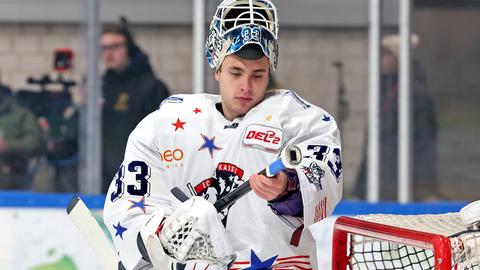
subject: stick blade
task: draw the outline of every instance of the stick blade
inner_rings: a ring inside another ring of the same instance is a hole
[[[81,199],[77,196],[74,196],[69,203],[66,209],[67,214],[69,214],[70,216],[70,214],[73,209],[77,204],[80,200]]]
[[[171,189],[171,192],[179,201],[184,202],[188,200],[189,198],[180,188],[176,187],[175,187]]]

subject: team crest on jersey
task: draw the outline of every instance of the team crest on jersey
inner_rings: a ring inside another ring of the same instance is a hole
[[[321,181],[322,179],[325,175],[325,171],[321,169],[321,167],[315,162],[311,162],[309,166],[308,167],[302,166],[302,171],[306,176],[309,182],[313,184],[317,189],[318,190],[322,190],[322,185]]]
[[[239,167],[235,165],[230,163],[220,162],[217,166],[214,176],[206,179],[195,185],[188,183],[187,186],[192,196],[202,196],[206,199],[213,203],[219,200],[236,188],[245,182],[242,178],[244,174],[244,170]],[[223,216],[222,221],[225,225],[228,213],[228,209],[225,209],[222,213]]]
[[[243,145],[247,147],[252,147],[257,148],[268,151],[276,152],[280,150],[282,146],[283,138],[283,131],[278,128],[257,124],[253,124],[248,126],[245,132],[243,139]]]
[[[307,150],[312,152],[312,155],[304,156],[304,158],[311,158],[326,163],[326,164],[332,173],[335,177],[338,184],[343,171],[341,152],[341,148],[333,148],[333,151],[328,145],[308,145]]]

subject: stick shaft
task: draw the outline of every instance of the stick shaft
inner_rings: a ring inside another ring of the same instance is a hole
[[[241,197],[242,197],[251,190],[251,188],[249,180],[247,180],[237,188],[220,199],[214,203],[214,207],[216,208],[218,212],[220,212],[232,205],[235,202]],[[266,169],[263,169],[259,174],[267,176],[266,175]]]
[[[98,223],[92,213],[78,196],[75,196],[70,202],[67,208],[67,213],[74,224],[84,237],[93,250],[104,270],[118,270],[118,260],[115,252],[112,246]]]

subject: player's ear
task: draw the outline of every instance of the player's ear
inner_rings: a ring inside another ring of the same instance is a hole
[[[221,65],[218,69],[216,69],[215,73],[215,77],[216,81],[219,81],[220,79],[220,75],[222,67]]]

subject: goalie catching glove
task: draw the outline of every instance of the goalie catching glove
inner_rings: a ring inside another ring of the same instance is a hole
[[[213,265],[227,268],[235,259],[235,255],[232,247],[228,241],[225,229],[219,218],[216,210],[212,204],[200,197],[193,197],[184,202],[174,211],[170,217],[164,218],[155,235],[150,235],[147,246],[149,255],[155,267],[164,267],[169,263],[175,262],[184,264],[190,261],[203,261]]]

